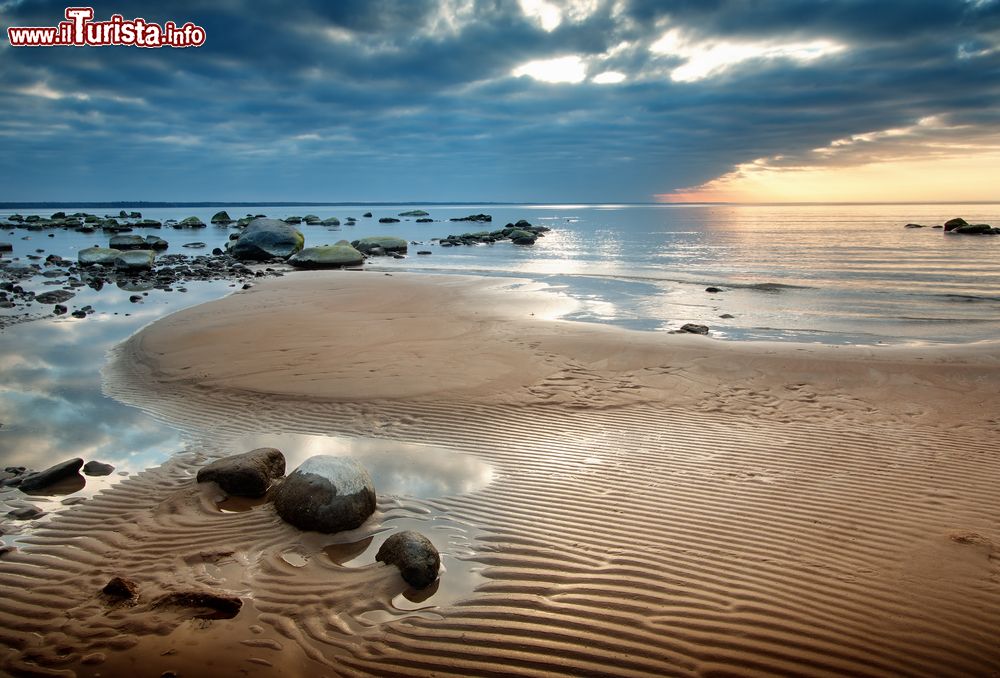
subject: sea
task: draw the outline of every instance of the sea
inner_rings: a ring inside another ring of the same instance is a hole
[[[196,216],[207,222],[223,208],[234,218],[254,213],[276,218],[310,214],[341,219],[341,227],[299,225],[309,246],[376,235],[395,235],[413,242],[405,259],[373,258],[364,267],[386,273],[401,271],[529,278],[579,302],[565,320],[608,324],[648,332],[670,332],[690,323],[708,326],[711,340],[801,342],[847,345],[964,344],[994,340],[1000,335],[1000,236],[946,234],[932,227],[957,216],[973,223],[1000,225],[1000,204],[787,205],[435,204],[277,205],[158,207],[116,205],[114,210],[67,205],[42,209],[0,209],[0,220],[13,214],[49,216],[56,211],[117,215],[119,206],[160,221]],[[11,490],[0,491],[0,510],[15,510],[31,503],[47,514],[29,522],[6,521],[0,541],[10,547],[63,508],[169,457],[190,443],[192,432],[179,430],[104,395],[101,372],[110,350],[143,326],[181,308],[222,297],[237,288],[233,281],[189,282],[170,291],[148,289],[139,304],[128,300],[136,292],[107,285],[99,291],[82,286],[67,307],[93,306],[95,312],[83,319],[51,315],[48,306],[34,309],[39,318],[0,329],[0,468],[21,465],[37,469],[76,456],[113,463],[117,472],[60,493],[26,498]],[[24,265],[52,253],[74,260],[79,249],[108,243],[102,232],[1,230],[0,239],[14,246],[2,259]],[[522,219],[551,229],[531,247],[506,242],[445,248],[434,239],[496,228]],[[203,229],[136,230],[168,239],[171,253],[199,254],[223,245],[237,229],[209,225]],[[38,292],[54,289],[53,280],[41,276],[21,284]],[[491,224],[449,221],[478,212],[492,215]],[[435,221],[424,224],[398,213],[423,208]],[[381,217],[399,217],[399,223],[378,223]],[[205,249],[183,248],[194,241],[204,243]]]

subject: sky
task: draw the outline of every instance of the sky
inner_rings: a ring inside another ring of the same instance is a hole
[[[146,49],[131,46],[16,48],[0,37],[0,201],[224,201],[797,202],[1000,201],[1000,0],[402,0],[141,2],[94,4],[95,21],[113,15],[205,27],[203,47]],[[65,3],[0,0],[0,27],[54,26],[64,18]]]

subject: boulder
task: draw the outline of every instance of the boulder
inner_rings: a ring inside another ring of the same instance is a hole
[[[425,217],[429,215],[429,213],[423,210],[418,209],[401,212],[397,216],[404,217]]]
[[[353,247],[366,255],[377,248],[381,249],[383,253],[399,252],[403,253],[407,252],[408,242],[404,239],[392,236],[373,236],[360,239],[351,243]]]
[[[331,217],[320,221],[321,225],[328,226],[338,226],[342,224],[339,219],[335,217]]]
[[[993,228],[987,224],[967,224],[954,228],[952,232],[959,234],[993,234]]]
[[[369,473],[353,458],[317,455],[308,459],[284,480],[274,494],[274,504],[277,512],[284,520],[301,529],[330,533],[357,528],[374,512],[376,503],[375,491]]]
[[[305,248],[288,259],[288,263],[298,268],[337,268],[361,265],[364,261],[365,255],[344,241],[340,241],[344,244],[327,245]]]
[[[155,258],[155,252],[152,250],[145,249],[143,250],[135,250],[120,252],[114,261],[114,265],[117,270],[130,271],[136,271],[147,270],[152,268]]]
[[[309,214],[303,217],[303,221],[308,225],[315,225],[321,222],[320,218],[316,215],[313,214]]]
[[[910,229],[914,229],[925,228],[925,225],[917,224],[913,223],[909,223],[904,226],[904,228]]]
[[[207,226],[201,220],[201,219],[195,216],[191,216],[186,218],[174,225],[174,228],[203,228]]]
[[[277,257],[287,258],[301,250],[304,245],[304,237],[300,231],[279,220],[263,218],[258,218],[253,220],[239,236],[231,249],[231,254],[238,259],[245,260],[265,260]]]
[[[959,227],[969,225],[963,218],[954,218],[944,223],[944,231],[949,232]]]
[[[68,290],[51,290],[53,291],[44,292],[35,296],[35,302],[45,304],[60,304],[74,297],[75,293]]]
[[[42,471],[25,475],[18,486],[23,491],[32,491],[41,490],[68,478],[77,476],[84,462],[81,458],[74,458],[52,466]]]
[[[399,223],[400,221],[399,219],[391,217],[385,217],[378,219],[379,223]]]
[[[283,221],[288,224],[296,225],[302,222],[302,217],[298,216],[291,216],[284,219]]]
[[[465,217],[455,218],[451,218],[450,221],[463,221],[486,222],[491,222],[492,220],[491,215],[483,214],[476,214],[472,215],[469,215]]]
[[[116,235],[110,238],[109,244],[109,248],[119,250],[126,250],[145,249],[147,246],[146,240],[141,236],[135,235]]]
[[[376,555],[376,561],[397,566],[404,581],[415,589],[424,589],[437,579],[440,566],[440,556],[431,541],[421,534],[413,531],[403,531],[390,536],[382,545]]]
[[[113,265],[117,257],[123,253],[121,251],[109,248],[92,247],[83,249],[78,252],[78,262],[82,265],[86,266],[91,265]]]
[[[709,327],[702,325],[689,323],[682,326],[679,331],[681,333],[688,333],[706,335],[709,333]]]
[[[212,224],[228,224],[233,222],[233,220],[230,216],[227,211],[223,210],[213,215],[210,220]]]
[[[160,221],[152,219],[142,219],[133,225],[137,227],[154,228],[161,228],[162,224]]]
[[[157,236],[145,236],[145,249],[164,250],[168,248],[169,244],[166,240]]]
[[[224,492],[230,495],[250,497],[259,497],[266,493],[273,479],[283,477],[285,470],[285,459],[281,451],[274,448],[258,448],[245,453],[234,455],[215,461],[200,469],[197,475],[197,482],[216,482]]]
[[[0,242],[0,252],[9,252],[13,251],[13,247],[11,243],[5,242]]]
[[[416,223],[432,223],[434,220],[430,218],[418,218],[417,220],[416,218]]]
[[[508,236],[514,244],[521,245],[531,245],[535,243],[537,236],[533,232],[520,229],[514,229]]]
[[[371,218],[373,216],[371,212],[365,212],[363,215],[363,217],[367,218]],[[11,218],[12,222],[14,220],[12,216]]]
[[[99,476],[106,476],[111,474],[115,468],[113,465],[93,460],[83,465],[82,470],[85,475],[94,477]]]

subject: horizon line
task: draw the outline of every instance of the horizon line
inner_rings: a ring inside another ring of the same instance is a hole
[[[545,202],[537,201],[148,201],[144,200],[130,201],[88,201],[84,202],[66,201],[0,201],[0,209],[31,209],[69,207],[106,208],[142,207],[153,208],[188,207],[192,208],[211,207],[239,207],[288,206],[292,207],[351,206],[367,207],[384,206],[471,206],[479,205],[500,206],[526,205],[549,206],[572,205],[599,206],[615,205],[634,206],[866,206],[909,205],[987,205],[1000,204],[1000,199],[994,200],[955,201],[778,201],[756,202],[734,201],[683,201],[673,202],[651,201],[609,201],[599,202],[570,200]]]

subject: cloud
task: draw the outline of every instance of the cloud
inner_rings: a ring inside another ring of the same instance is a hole
[[[153,21],[192,21],[207,28],[206,46],[187,50],[115,48],[0,49],[0,76],[6,90],[0,199],[295,200],[646,200],[723,177],[755,160],[844,167],[874,150],[932,157],[939,151],[927,143],[893,146],[888,136],[819,154],[811,151],[860,135],[907,128],[924,119],[942,119],[962,130],[937,133],[971,146],[989,143],[1000,125],[993,114],[1000,98],[1000,4],[917,0],[815,2],[811,0],[662,2],[639,0],[544,0],[504,4],[487,0],[353,0],[335,3],[222,0],[215,2],[132,3],[121,11]],[[5,25],[55,25],[65,6],[42,0],[0,5],[0,21]]]

